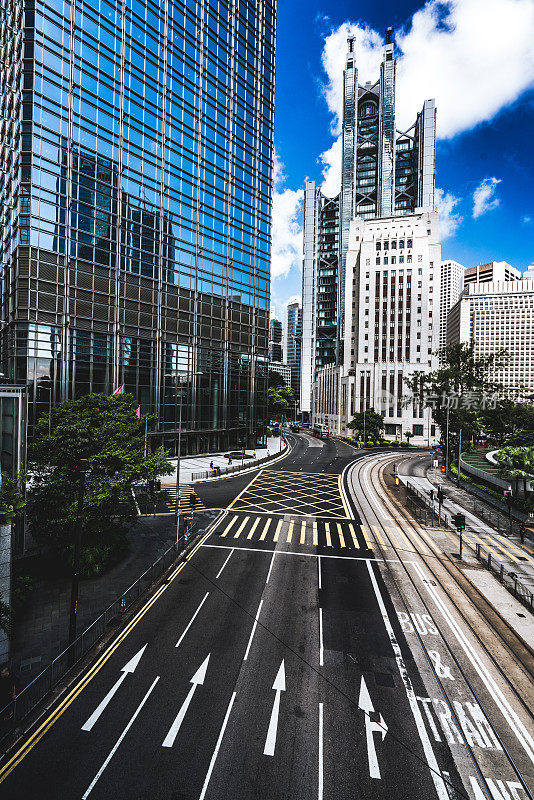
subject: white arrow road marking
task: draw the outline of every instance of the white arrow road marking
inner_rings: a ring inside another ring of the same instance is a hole
[[[373,734],[377,731],[381,736],[383,741],[387,732],[388,728],[381,713],[378,723],[372,720],[370,714],[374,713],[374,709],[363,675],[361,679],[360,693],[358,706],[365,712],[365,719],[367,746],[370,777],[380,779],[381,777]]]
[[[272,688],[276,693],[267,734],[264,751],[264,755],[274,756],[276,742],[281,692],[286,690],[284,659],[282,661]]]
[[[98,772],[88,788],[82,797],[82,800],[86,800],[100,777],[125,737],[141,710],[154,688],[159,679],[159,676],[157,676],[127,725]]]
[[[163,747],[172,747],[196,689],[198,685],[203,685],[205,678],[210,655],[209,654],[190,681],[192,685],[190,690],[179,711],[179,712],[162,744]]]
[[[144,644],[146,645],[131,659],[127,663],[121,670],[122,674],[114,685],[100,703],[82,727],[82,731],[90,731],[101,715],[117,691],[127,675],[134,672],[148,644]]]

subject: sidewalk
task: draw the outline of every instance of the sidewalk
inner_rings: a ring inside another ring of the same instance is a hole
[[[229,466],[229,462],[224,453],[218,453],[192,457],[180,458],[180,484],[193,482],[193,474],[203,472],[210,471],[212,462],[214,467],[219,467],[222,471]],[[282,436],[268,437],[266,448],[246,449],[244,453],[256,458],[245,459],[243,463],[250,463],[250,467],[254,468],[254,461],[270,456],[276,456],[284,446]],[[168,459],[175,467],[174,472],[164,476],[162,481],[163,485],[176,485],[176,458]],[[241,465],[242,459],[236,457],[232,459],[232,466]],[[240,452],[236,449],[226,452]]]

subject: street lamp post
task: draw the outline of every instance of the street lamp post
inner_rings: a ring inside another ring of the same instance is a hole
[[[180,386],[179,420],[178,441],[177,452],[176,475],[176,543],[177,551],[179,548],[180,518],[181,514],[180,501],[180,473],[181,451],[182,418],[183,398],[183,394]],[[178,380],[177,378],[176,386],[178,391]]]
[[[458,463],[457,482],[457,486],[460,487],[460,480],[461,462],[462,440],[462,430],[460,427],[459,432],[459,436],[458,459]]]
[[[445,456],[445,475],[449,474],[448,473],[449,463],[449,409],[447,406],[446,423],[446,441],[445,445],[446,449]]]
[[[69,646],[76,640],[77,617],[79,590],[79,579],[83,518],[83,504],[84,498],[87,467],[87,459],[80,459],[80,471],[78,487],[76,532],[74,548],[73,563],[73,572],[71,588],[70,614],[69,625]]]

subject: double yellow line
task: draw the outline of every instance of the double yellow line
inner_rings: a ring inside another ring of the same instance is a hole
[[[218,521],[217,519],[210,528],[198,542],[184,561],[172,573],[166,583],[161,586],[132,619],[115,641],[111,643],[107,649],[84,676],[51,713],[48,717],[6,763],[0,770],[0,785],[14,769],[42,738],[102,668],[123,641],[170,585],[210,534],[213,527]]]

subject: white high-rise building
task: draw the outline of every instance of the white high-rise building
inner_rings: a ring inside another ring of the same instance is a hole
[[[519,398],[534,394],[534,280],[528,279],[473,283],[467,285],[461,298],[452,308],[448,316],[447,343],[473,343],[475,359],[506,350],[506,357],[502,366],[493,370],[489,378],[507,388],[513,396]]]
[[[441,249],[438,236],[438,216],[436,212],[422,212],[400,217],[364,220],[356,219],[351,222],[347,255],[344,360],[344,377],[341,382],[340,406],[341,410],[340,433],[346,433],[345,426],[355,413],[372,408],[385,416],[385,436],[401,439],[409,432],[415,444],[427,444],[436,441],[436,432],[430,413],[408,387],[407,380],[417,372],[429,372],[437,368],[436,352],[439,336]]]
[[[447,340],[447,320],[448,314],[453,305],[459,300],[463,287],[465,267],[454,260],[446,260],[441,262],[440,293],[439,320],[439,332],[438,349],[441,350],[446,346]]]

